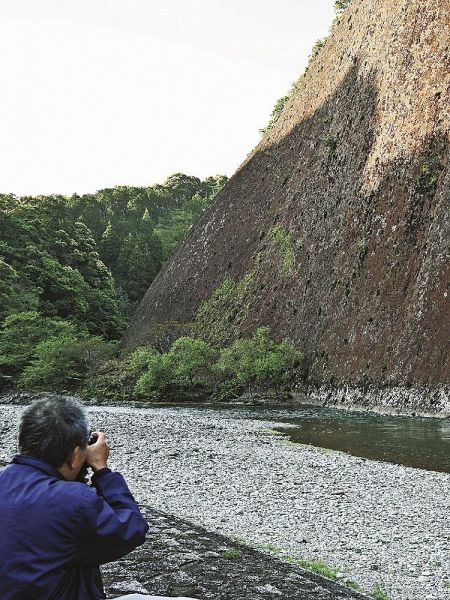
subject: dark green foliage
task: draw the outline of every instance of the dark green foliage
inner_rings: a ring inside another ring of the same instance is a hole
[[[222,381],[218,381],[213,390],[211,394],[211,400],[217,402],[231,401],[237,399],[245,392],[246,386],[240,381],[236,379],[226,379]]]
[[[119,363],[111,358],[112,348],[103,338],[119,338],[123,330],[126,316],[143,295],[161,267],[163,261],[228,180],[223,176],[210,177],[204,180],[177,173],[168,178],[164,184],[143,188],[121,186],[88,195],[67,198],[62,196],[18,197],[0,194],[0,320],[3,324],[0,334],[0,374],[12,376],[19,387],[33,389],[68,389],[87,379],[84,388],[98,388],[93,380],[103,381],[104,392],[114,398],[125,390],[131,391],[145,369],[137,364],[139,352],[121,361],[118,374],[113,370]],[[155,343],[156,349],[165,350],[188,330],[185,326],[168,336],[158,332],[161,343]],[[194,378],[193,371],[186,370],[184,376]]]
[[[140,396],[149,398],[168,393],[173,397],[181,398],[193,393],[209,392],[216,376],[215,363],[219,353],[205,342],[198,339],[187,337],[182,337],[175,341],[169,352],[162,354],[154,354],[148,364],[147,369],[136,383],[135,392]]]
[[[185,336],[176,340],[167,352],[160,352],[149,346],[143,346],[120,359],[106,360],[88,376],[81,389],[81,394],[102,401],[112,400],[125,402],[131,399],[158,401],[202,400],[227,401],[236,399],[247,390],[265,392],[272,389],[277,393],[283,388],[291,388],[298,374],[302,356],[287,340],[277,343],[271,338],[269,327],[259,327],[250,339],[238,340],[230,347],[218,350],[201,339]]]
[[[148,347],[137,348],[133,353],[127,355],[122,360],[116,359],[107,360],[103,364],[99,366],[98,370],[86,379],[80,392],[84,396],[101,400],[112,400],[127,401],[133,396],[135,386],[137,381],[148,368],[152,361],[156,351]]]
[[[73,325],[66,332],[50,338],[39,343],[35,349],[34,357],[29,365],[24,369],[19,378],[18,383],[20,388],[28,390],[52,390],[59,391],[78,387],[80,383],[87,375],[95,373],[96,369],[114,353],[115,347],[114,343],[108,342],[98,336],[80,335]]]
[[[36,347],[42,342],[54,336],[70,334],[74,331],[73,325],[58,318],[45,317],[34,311],[30,311],[11,315],[6,318],[0,333],[0,373],[13,374],[20,372],[30,364],[35,354]]]
[[[155,354],[150,360],[145,373],[137,381],[134,391],[138,396],[146,398],[155,398],[162,394],[169,393],[175,378],[172,368],[170,352],[166,354]]]
[[[37,309],[39,301],[38,295],[31,290],[24,288],[18,272],[2,258],[0,256],[0,321],[7,315],[24,311]]]
[[[151,283],[160,269],[162,264],[163,254],[162,244],[160,239],[149,226],[146,230],[143,218],[143,223],[138,230],[128,234],[124,239],[117,257],[115,278],[117,283],[121,288],[125,289],[131,302],[137,302],[142,298]]]
[[[231,400],[240,396],[246,389],[261,390],[272,388],[277,392],[283,386],[291,386],[303,356],[286,340],[278,344],[270,336],[270,328],[262,327],[257,329],[251,338],[238,340],[229,348],[218,351],[202,340],[186,337],[179,338],[172,346],[169,352],[163,354],[152,353],[145,369],[137,381],[134,392],[140,397],[147,399],[175,399],[210,398],[216,401]]]
[[[274,388],[276,392],[282,385],[292,385],[296,370],[300,365],[302,358],[302,354],[296,350],[287,339],[278,344],[270,337],[270,327],[259,327],[251,338],[237,340],[228,348],[222,350],[218,364],[218,368],[226,377],[239,383],[248,388]]]
[[[29,311],[11,315],[6,318],[0,333],[0,374],[13,375],[20,388],[34,390],[60,390],[74,387],[84,378],[95,373],[98,367],[114,353],[114,344],[98,336],[92,336],[72,323],[59,318],[45,317],[34,311]]]
[[[74,220],[69,204],[63,196],[53,196],[33,198],[27,197],[18,199],[13,196],[0,196],[0,250],[1,268],[5,276],[0,286],[1,302],[0,309],[2,320],[7,314],[31,308],[36,309],[45,316],[58,317],[86,325],[90,332],[111,337],[118,336],[122,330],[123,324],[114,287],[114,281],[97,253],[95,242],[85,224]]]
[[[128,301],[133,304],[140,299],[160,269],[163,262],[183,238],[192,225],[209,205],[227,181],[227,177],[223,176],[208,177],[203,181],[196,177],[176,173],[167,178],[163,185],[158,184],[150,187],[136,187],[120,186],[99,191],[95,195],[73,196],[70,201],[75,218],[84,222],[90,229],[98,246],[100,257],[111,271],[118,285],[125,294]]]
[[[218,352],[207,343],[202,340],[188,337],[181,337],[172,346],[169,354],[171,358],[171,366],[177,380],[182,383],[187,383],[192,386],[196,384],[205,386],[214,379],[215,372],[213,367],[218,357]]]
[[[92,194],[67,198],[62,196],[16,197],[12,195],[0,195],[0,322],[8,315],[25,311],[36,310],[45,316],[67,319],[81,326],[86,326],[89,332],[111,338],[119,337],[125,325],[125,318],[141,298],[160,269],[163,261],[180,241],[194,222],[211,202],[228,179],[224,176],[209,177],[204,180],[181,174],[173,174],[164,184],[150,187],[135,187],[119,186]]]

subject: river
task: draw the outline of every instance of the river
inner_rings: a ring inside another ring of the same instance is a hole
[[[110,467],[124,474],[135,497],[141,504],[180,518],[278,555],[310,561],[323,561],[362,586],[363,591],[370,592],[378,585],[382,586],[392,600],[450,600],[450,543],[448,487],[450,475],[444,472],[428,471],[301,444],[290,443],[286,435],[272,435],[271,430],[296,426],[289,434],[313,428],[328,431],[327,442],[319,445],[331,445],[332,438],[347,437],[332,433],[341,426],[351,431],[361,430],[360,420],[365,418],[368,428],[384,422],[405,423],[402,432],[391,430],[389,443],[395,446],[405,445],[401,438],[412,439],[411,427],[438,425],[440,421],[383,417],[304,406],[296,408],[268,407],[253,408],[243,407],[216,408],[192,406],[131,408],[99,406],[88,408],[92,426],[106,431],[111,448]],[[0,406],[0,461],[7,461],[17,449],[17,422],[20,415],[20,406]],[[432,443],[438,448],[440,431],[437,426]]]
[[[238,417],[272,420],[286,423],[286,427],[276,427],[277,430],[288,435],[289,439],[293,442],[342,451],[352,455],[434,471],[450,473],[450,420],[435,418],[380,415],[376,413],[352,411],[305,405],[294,408],[266,407],[221,409]]]

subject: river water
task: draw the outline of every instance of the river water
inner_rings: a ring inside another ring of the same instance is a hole
[[[265,407],[233,407],[216,409],[230,417],[255,419],[281,422],[286,425],[275,429],[287,435],[289,440],[296,443],[306,444],[345,452],[352,455],[434,471],[450,473],[450,420],[436,418],[393,416],[389,416],[368,412],[360,412],[306,405],[300,407],[290,408],[273,406]],[[205,410],[201,406],[197,410]]]
[[[189,404],[191,410],[219,412],[229,418],[249,418],[257,420],[274,421],[280,424],[275,430],[285,434],[291,442],[346,452],[351,455],[439,472],[450,473],[450,419],[395,416],[389,416],[368,412],[361,412],[307,405],[293,407],[267,406],[262,407],[236,406],[205,406]],[[183,410],[187,405],[176,407],[172,405],[169,410]],[[116,410],[112,407],[99,407],[99,410]],[[160,404],[154,407],[165,410]]]

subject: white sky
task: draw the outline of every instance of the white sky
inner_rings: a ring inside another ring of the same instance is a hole
[[[178,171],[201,177],[222,173],[231,176],[260,138],[259,129],[266,124],[276,99],[284,94],[303,70],[314,41],[326,34],[333,16],[333,0],[0,0],[0,75],[2,86],[0,97],[0,192],[17,194],[84,193],[116,185],[151,185]]]

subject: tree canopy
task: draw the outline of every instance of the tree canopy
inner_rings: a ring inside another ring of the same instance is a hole
[[[84,327],[92,334],[115,338],[119,337],[134,306],[141,298],[159,271],[163,262],[224,185],[227,179],[223,176],[208,177],[203,181],[196,177],[177,173],[170,176],[164,183],[148,187],[119,186],[80,196],[65,197],[58,195],[19,198],[10,194],[0,195],[0,321],[10,314],[36,310],[44,316],[65,319]]]

